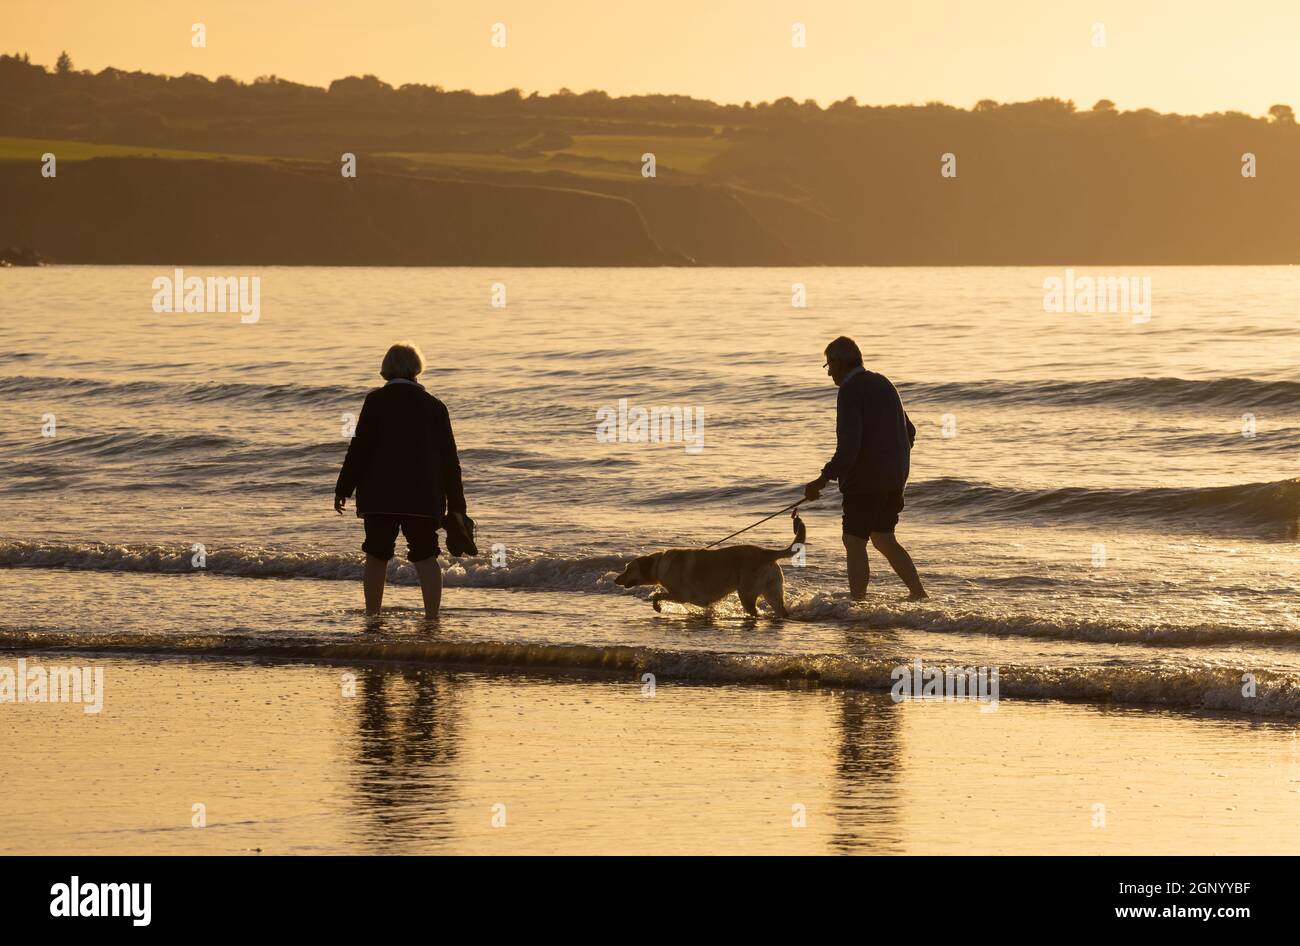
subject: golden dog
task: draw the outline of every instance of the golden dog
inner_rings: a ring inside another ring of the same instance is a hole
[[[746,613],[757,616],[756,601],[761,595],[778,617],[787,617],[789,613],[785,606],[783,573],[777,561],[793,556],[806,537],[803,521],[796,516],[794,520],[795,541],[786,549],[774,550],[752,545],[733,546],[719,549],[672,549],[638,557],[614,580],[621,587],[660,585],[665,591],[653,593],[651,600],[656,611],[660,610],[664,600],[709,608],[732,592],[736,592]]]

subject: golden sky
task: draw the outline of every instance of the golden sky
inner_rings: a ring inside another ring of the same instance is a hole
[[[518,86],[526,92],[601,89],[613,94],[676,92],[727,102],[814,98],[824,105],[852,94],[863,104],[946,102],[967,108],[982,97],[1009,102],[1054,95],[1087,107],[1104,96],[1124,107],[1196,114],[1234,109],[1259,116],[1278,101],[1300,107],[1300,0],[1262,0],[1237,5],[1207,0],[694,0],[116,0],[1,0],[0,46],[51,66],[64,48],[79,69],[119,68],[164,73],[230,74],[247,81],[266,73],[321,86],[342,75],[371,73],[394,85],[415,82],[490,93]],[[207,26],[207,49],[191,47],[191,23]],[[790,33],[795,22],[807,26],[807,48],[793,48]],[[506,26],[506,48],[490,45],[493,23]],[[1096,22],[1105,25],[1105,48],[1092,45]]]

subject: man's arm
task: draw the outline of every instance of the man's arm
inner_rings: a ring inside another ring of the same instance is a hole
[[[841,388],[837,402],[837,448],[833,456],[822,469],[821,478],[828,481],[837,479],[852,468],[858,458],[861,448],[863,420],[863,408],[861,398],[845,388]]]
[[[917,431],[906,412],[904,412],[905,419],[910,445],[914,447],[916,438]]]
[[[841,387],[837,401],[837,448],[830,461],[825,464],[818,479],[806,484],[804,497],[809,500],[816,499],[820,492],[830,480],[835,480],[851,469],[858,458],[861,449],[863,418],[863,408],[861,398],[851,393],[848,389]]]

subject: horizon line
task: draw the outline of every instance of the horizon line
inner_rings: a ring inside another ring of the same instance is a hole
[[[1117,115],[1148,112],[1167,117],[1194,118],[1237,115],[1257,120],[1269,120],[1269,112],[1259,115],[1235,109],[1200,113],[1162,112],[1148,106],[1123,109],[1116,100],[1103,96],[1093,106],[1081,107],[1073,99],[1052,95],[1044,95],[1020,101],[1000,101],[989,98],[978,98],[968,108],[938,100],[926,101],[863,103],[851,94],[824,104],[814,96],[800,101],[788,95],[771,100],[720,101],[683,92],[636,92],[615,94],[602,89],[590,89],[579,92],[563,86],[547,93],[537,88],[528,93],[516,85],[493,92],[478,91],[468,88],[450,88],[434,83],[404,83],[396,86],[371,73],[351,74],[331,79],[329,85],[347,79],[373,79],[395,92],[410,88],[436,90],[442,94],[467,94],[483,98],[492,98],[514,91],[520,92],[520,99],[569,97],[578,98],[597,93],[614,100],[662,97],[684,99],[694,103],[722,108],[755,109],[788,100],[803,109],[811,100],[822,113],[841,103],[852,101],[852,107],[866,109],[913,108],[920,109],[938,107],[966,112],[993,111],[979,108],[980,103],[991,102],[998,107],[1032,104],[1036,102],[1056,102],[1072,106],[1074,112],[1092,112],[1100,102],[1111,102]],[[176,80],[191,77],[201,78],[213,85],[227,78],[242,87],[254,87],[268,80],[329,93],[329,86],[300,81],[271,73],[248,79],[224,73],[215,77],[203,72],[188,71],[184,73],[149,72],[143,69],[130,70],[110,65],[97,71],[76,68],[74,59],[71,74],[97,77],[108,71]],[[56,68],[29,60],[27,52],[0,53],[0,59],[16,60],[41,69],[49,76],[61,76]],[[1269,109],[1288,103],[1276,102]],[[65,49],[60,53],[72,57]]]

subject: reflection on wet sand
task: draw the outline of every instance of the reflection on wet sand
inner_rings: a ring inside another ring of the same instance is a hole
[[[899,821],[903,792],[899,783],[902,773],[902,714],[886,694],[859,691],[840,691],[829,696],[835,707],[832,736],[836,743],[835,774],[830,802],[832,822],[829,843],[832,851],[838,853],[898,853],[903,846],[903,831]]]
[[[411,667],[398,672],[360,667],[355,673],[356,699],[355,732],[349,736],[349,748],[354,764],[348,769],[355,788],[351,801],[362,821],[372,824],[367,837],[380,839],[393,854],[408,846],[415,848],[442,844],[454,839],[454,820],[448,815],[457,803],[455,767],[459,754],[459,724],[462,716],[456,700],[461,683],[456,675]]]
[[[653,698],[632,678],[404,668],[399,664],[336,665],[102,657],[107,693],[102,713],[89,715],[73,704],[16,704],[3,709],[11,756],[4,788],[26,807],[0,839],[0,852],[90,854],[625,853],[1285,853],[1300,844],[1294,811],[1300,774],[1294,727],[1180,714],[1117,711],[1049,702],[1003,701],[995,713],[966,702],[892,702],[887,694],[815,688],[699,685],[661,675]],[[92,765],[99,774],[93,794],[67,772]],[[191,824],[195,803],[206,807],[206,826]],[[1097,803],[1106,805],[1104,829],[1092,821]],[[508,823],[493,824],[497,805],[508,808]],[[791,810],[807,811],[802,828]]]

